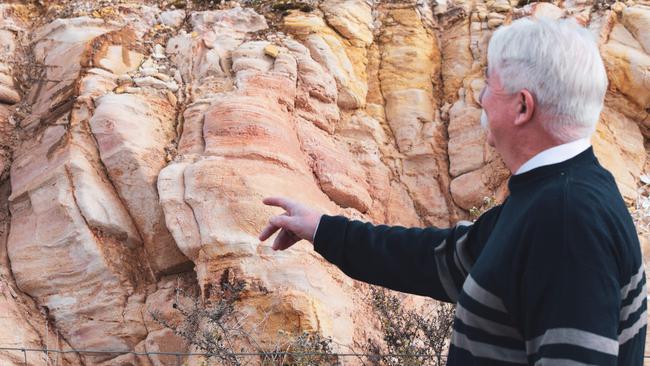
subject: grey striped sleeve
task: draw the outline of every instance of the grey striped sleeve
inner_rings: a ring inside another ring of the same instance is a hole
[[[618,337],[618,341],[620,345],[622,345],[630,340],[636,336],[643,327],[647,325],[648,319],[647,310],[644,310],[641,314],[639,319],[633,324],[629,327],[621,331]]]
[[[458,289],[457,289],[453,279],[445,257],[445,250],[448,243],[448,239],[444,239],[435,249],[435,260],[438,273],[439,279],[447,295],[451,301],[456,302],[458,299]]]
[[[491,293],[483,288],[469,275],[466,280],[463,286],[464,292],[468,294],[472,298],[482,304],[488,307],[505,313],[507,312],[504,304],[502,300],[497,296]]]
[[[542,358],[535,362],[534,366],[594,366],[596,365],[584,363],[568,359],[546,358]]]
[[[639,268],[636,274],[632,276],[629,283],[621,288],[621,299],[626,299],[629,292],[635,289],[638,285],[638,284],[641,280],[643,278],[644,270],[643,263]]]
[[[456,307],[456,317],[465,324],[482,330],[484,332],[498,336],[509,337],[518,340],[524,340],[520,333],[516,328],[487,319],[475,314],[468,310],[459,303]]]
[[[525,352],[522,350],[503,347],[487,343],[471,340],[465,335],[457,331],[454,331],[451,338],[451,343],[455,346],[470,352],[473,356],[487,358],[494,360],[515,363],[526,364],[527,360]]]
[[[595,351],[617,356],[619,349],[619,344],[618,340],[612,339],[590,332],[574,328],[555,328],[547,330],[541,335],[526,342],[527,355],[532,355],[537,353],[542,346],[556,344],[565,344],[577,346],[587,349],[591,351]]]
[[[456,232],[451,236],[441,241],[434,249],[434,255],[439,279],[446,294],[452,302],[457,302],[462,282],[471,270],[471,262],[465,252],[467,250],[459,251],[459,246],[465,247],[469,231],[468,228],[473,224],[466,221],[460,221],[455,228]],[[466,231],[457,239],[452,239],[459,233],[458,230]],[[456,271],[458,275],[455,279],[451,271]],[[450,268],[450,262],[452,262],[452,268]]]

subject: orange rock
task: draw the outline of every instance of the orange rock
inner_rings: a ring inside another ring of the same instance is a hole
[[[409,226],[448,225],[469,216],[468,211],[483,204],[485,196],[498,202],[506,196],[509,172],[494,149],[486,145],[477,98],[483,85],[487,43],[494,27],[521,16],[576,16],[599,39],[610,82],[605,108],[592,143],[601,162],[612,171],[627,201],[634,199],[640,173],[647,167],[645,141],[650,135],[650,88],[646,6],[629,4],[616,11],[594,10],[582,1],[560,7],[545,2],[519,7],[505,1],[440,3],[433,9],[425,3],[324,0],[312,12],[292,11],[278,25],[252,10],[234,5],[228,9],[208,11],[183,10],[162,12],[156,5],[131,2],[112,8],[111,20],[78,17],[56,19],[46,24],[30,19],[22,5],[0,4],[0,46],[9,55],[0,61],[0,173],[6,184],[0,191],[0,230],[9,234],[0,240],[0,308],[7,311],[0,324],[14,333],[0,335],[0,344],[57,348],[115,348],[127,351],[186,351],[192,348],[151,318],[150,309],[172,322],[183,319],[172,307],[178,286],[206,301],[214,300],[221,278],[234,275],[246,282],[246,296],[237,306],[260,345],[272,349],[280,332],[316,331],[333,338],[338,351],[378,335],[373,314],[365,301],[367,287],[346,277],[303,242],[284,252],[274,252],[256,236],[280,209],[262,205],[264,196],[288,196],[332,214],[343,214],[356,219]],[[29,364],[156,365],[171,361],[164,356],[106,355],[91,358],[68,355],[58,360],[39,354]],[[65,4],[47,5],[49,14],[62,11],[101,11],[88,2],[89,9],[68,9]],[[19,355],[0,351],[0,363],[20,363]],[[21,47],[27,34],[33,48]],[[47,309],[48,324],[39,309]]]

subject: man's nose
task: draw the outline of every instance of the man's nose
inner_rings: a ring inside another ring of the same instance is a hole
[[[485,85],[481,90],[480,95],[479,93],[479,97],[478,104],[482,107],[483,107],[482,102],[482,100],[484,96],[486,89]]]

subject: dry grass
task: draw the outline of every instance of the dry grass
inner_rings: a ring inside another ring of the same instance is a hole
[[[369,358],[370,364],[374,366],[396,366],[400,365],[421,366],[441,366],[445,364],[449,338],[451,334],[455,310],[452,304],[431,301],[422,309],[408,309],[404,307],[402,302],[397,296],[382,288],[372,287],[372,305],[380,321],[383,345],[369,340],[364,350],[369,354],[384,355]]]

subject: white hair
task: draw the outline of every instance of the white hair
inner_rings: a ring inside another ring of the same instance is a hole
[[[496,71],[506,91],[512,94],[524,88],[532,92],[538,109],[549,116],[542,122],[545,130],[560,141],[567,142],[589,136],[594,132],[602,108],[607,85],[607,75],[595,40],[591,33],[572,20],[554,20],[546,18],[533,19],[523,18],[500,28],[493,34],[488,47],[488,64],[490,73]]]

